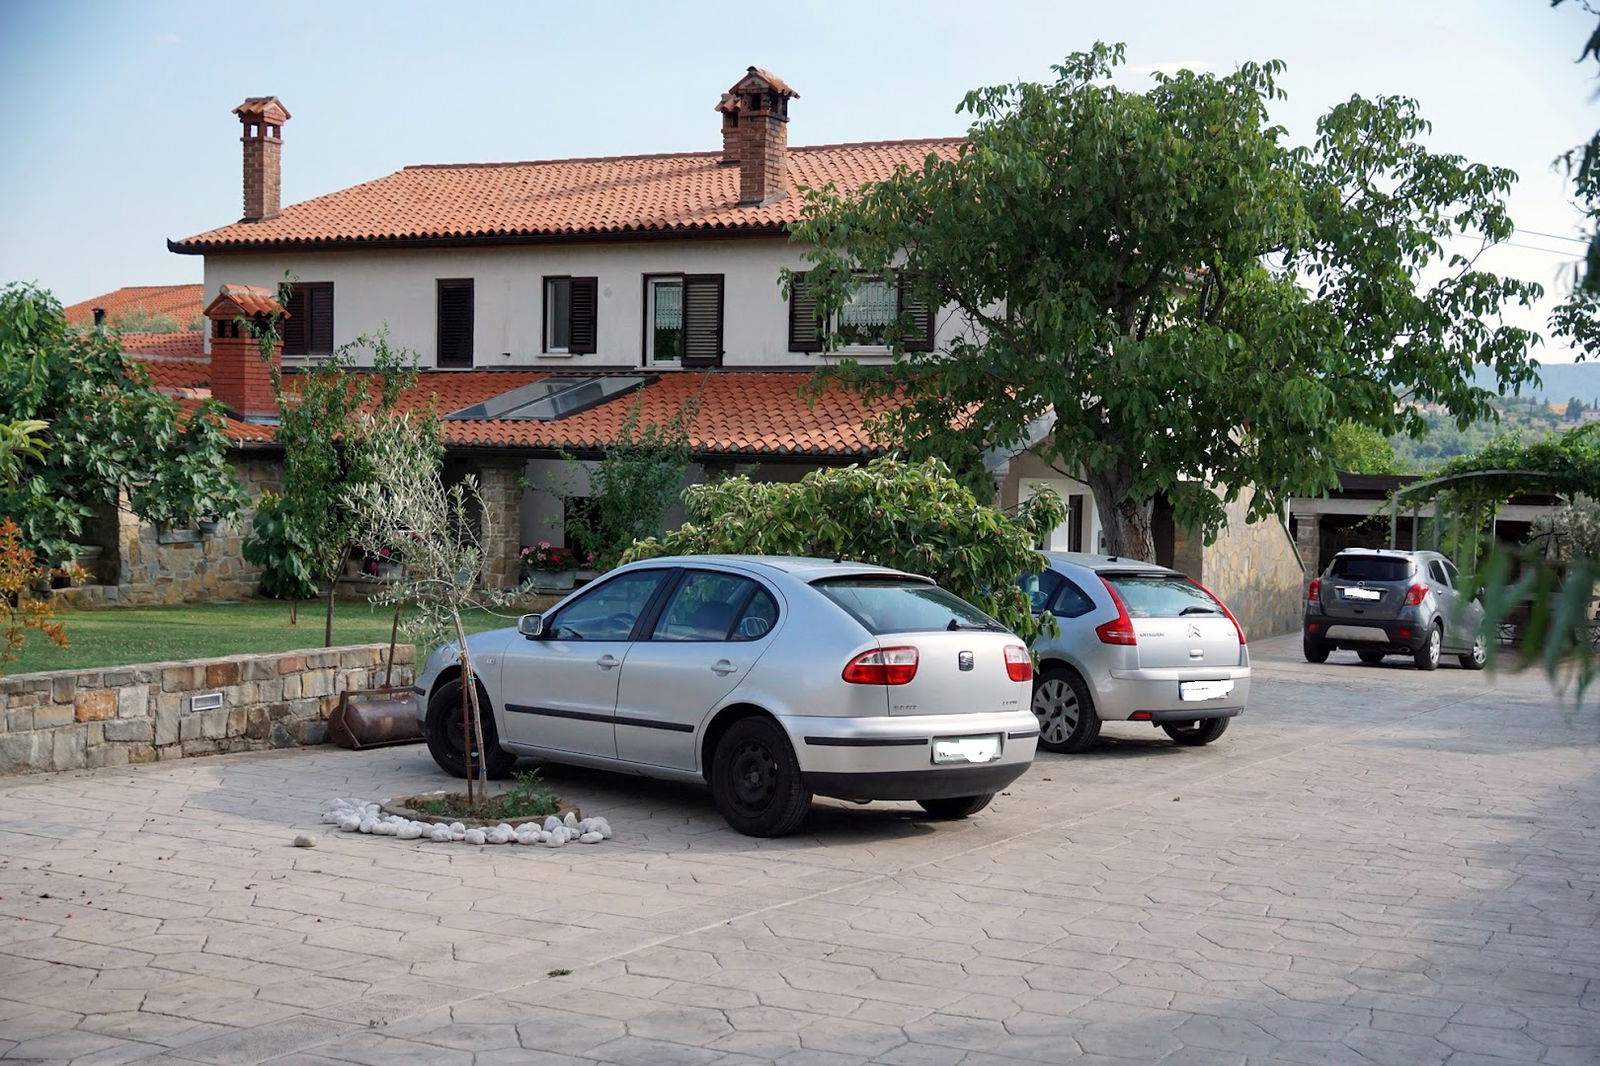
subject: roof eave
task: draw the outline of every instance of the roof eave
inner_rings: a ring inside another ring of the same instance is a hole
[[[637,241],[729,239],[786,236],[790,222],[764,222],[737,226],[720,226],[544,232],[520,234],[492,234],[437,237],[380,237],[313,239],[273,239],[198,243],[196,238],[166,242],[169,252],[185,255],[270,251],[338,251],[356,249],[386,249],[449,248],[535,244],[612,243]]]

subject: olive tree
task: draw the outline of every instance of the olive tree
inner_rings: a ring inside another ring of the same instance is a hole
[[[977,89],[960,103],[973,120],[961,147],[845,196],[831,187],[809,190],[792,238],[807,245],[806,287],[823,319],[845,304],[859,275],[897,276],[916,305],[951,309],[936,351],[913,351],[911,312],[890,336],[891,366],[841,368],[868,396],[900,398],[883,429],[912,455],[960,457],[1026,440],[1029,423],[1053,414],[1054,432],[1034,449],[1053,464],[1080,472],[1093,491],[1111,553],[1152,558],[1152,501],[1166,492],[1179,522],[1213,537],[1225,523],[1225,504],[1248,492],[1253,520],[1277,513],[1286,494],[1315,495],[1336,483],[1329,433],[1342,421],[1420,436],[1426,418],[1395,398],[1445,405],[1462,424],[1490,414],[1493,393],[1472,383],[1475,368],[1488,365],[1507,388],[1531,379],[1530,333],[1500,321],[1501,308],[1533,301],[1539,286],[1496,276],[1446,245],[1464,235],[1493,246],[1514,232],[1502,201],[1516,175],[1424,147],[1428,125],[1409,98],[1353,96],[1321,117],[1310,145],[1293,145],[1268,110],[1279,97],[1280,62],[1245,63],[1229,74],[1159,73],[1145,92],[1124,91],[1110,81],[1123,61],[1123,46],[1098,44],[1054,67],[1055,80]],[[1177,492],[1189,480],[1214,484],[1221,494]]]

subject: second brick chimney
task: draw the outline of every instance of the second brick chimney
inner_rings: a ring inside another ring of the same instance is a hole
[[[762,206],[783,199],[788,193],[787,143],[788,101],[800,95],[775,75],[752,66],[742,78],[724,94],[716,108],[723,116],[723,165],[739,165],[739,206]]]
[[[291,117],[277,97],[252,97],[232,110],[239,118],[243,128],[241,139],[243,147],[243,222],[260,221],[278,216],[281,205],[281,178],[282,124]]]
[[[278,410],[272,384],[272,368],[281,364],[282,340],[274,343],[269,358],[263,358],[258,332],[268,325],[272,316],[285,316],[284,310],[270,290],[249,286],[224,284],[204,312],[210,324],[210,382],[212,397],[220,402],[242,421],[262,423],[276,421]]]

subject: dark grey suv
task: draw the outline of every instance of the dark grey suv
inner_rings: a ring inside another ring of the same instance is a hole
[[[1355,650],[1363,663],[1377,663],[1389,655],[1403,654],[1412,657],[1418,669],[1435,670],[1443,654],[1456,654],[1465,669],[1482,669],[1486,659],[1486,644],[1481,632],[1483,610],[1470,589],[1464,589],[1456,566],[1437,552],[1376,549],[1348,549],[1337,554],[1324,574],[1310,583],[1303,626],[1303,653],[1309,662],[1322,663],[1333,649]]]

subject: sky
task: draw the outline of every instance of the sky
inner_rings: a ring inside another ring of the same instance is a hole
[[[239,123],[230,110],[248,96],[277,95],[294,117],[284,126],[283,203],[289,204],[379,177],[412,163],[484,162],[717,149],[721,138],[713,104],[750,64],[774,71],[802,95],[791,107],[791,145],[959,135],[967,123],[954,109],[967,89],[1019,80],[1049,80],[1051,65],[1100,39],[1128,44],[1125,88],[1147,85],[1151,71],[1185,67],[1226,73],[1245,60],[1283,59],[1288,99],[1273,110],[1297,144],[1311,140],[1317,115],[1353,94],[1414,96],[1433,125],[1429,147],[1515,170],[1522,177],[1509,201],[1519,234],[1481,260],[1486,268],[1538,282],[1552,293],[1544,306],[1513,320],[1538,330],[1577,258],[1579,218],[1551,161],[1600,126],[1595,63],[1573,62],[1596,20],[1573,1],[1553,11],[1545,0],[1347,0],[1320,4],[1266,0],[984,1],[727,3],[613,1],[598,5],[279,2],[248,7],[163,0],[0,0],[0,281],[35,281],[69,304],[119,287],[201,281],[202,259],[168,253],[165,243],[235,221],[241,212]],[[1568,361],[1572,354],[1548,344],[1537,355],[1546,362]]]

